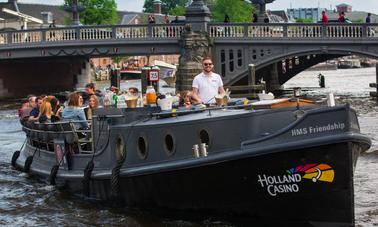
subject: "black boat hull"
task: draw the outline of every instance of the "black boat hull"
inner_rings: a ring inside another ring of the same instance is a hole
[[[132,177],[119,177],[119,196],[116,200],[124,202],[126,206],[152,210],[183,211],[195,214],[222,216],[259,222],[264,224],[275,223],[306,224],[310,226],[354,226],[354,206],[353,171],[358,155],[362,148],[358,143],[347,142],[316,147],[249,157],[235,160],[213,163],[197,167]],[[111,180],[92,180],[91,185],[91,196],[103,199],[110,199],[112,194]],[[310,167],[307,171],[312,172],[305,177],[306,173],[299,170],[305,168]],[[77,187],[80,182],[70,182],[72,187]],[[315,174],[311,169],[320,169]]]

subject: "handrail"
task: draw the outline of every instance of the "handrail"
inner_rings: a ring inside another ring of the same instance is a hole
[[[165,112],[155,113],[151,113],[150,116],[156,116],[154,117],[163,116],[168,116],[175,115],[179,116],[181,112],[182,113],[189,114],[201,112],[217,110],[229,109],[244,108],[250,108],[252,107],[252,103],[248,104],[238,105],[222,106],[209,107],[201,109],[190,109],[180,112]]]

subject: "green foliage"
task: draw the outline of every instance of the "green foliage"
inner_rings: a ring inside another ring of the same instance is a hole
[[[352,20],[353,23],[364,23],[365,20],[363,18],[359,18],[361,19]]]
[[[301,18],[297,18],[296,21],[298,23],[313,23],[313,19],[311,18],[305,19]]]
[[[250,22],[252,19],[252,13],[254,9],[251,3],[248,3],[244,1],[236,0],[211,0],[207,2],[211,5],[212,11],[212,20],[216,22],[223,22],[226,14],[230,17],[230,22]]]
[[[161,0],[162,2],[161,8],[162,14],[169,14],[171,10],[175,9],[178,6],[184,7],[188,4],[189,0]],[[145,0],[143,8],[145,9],[143,11],[147,13],[152,13],[153,11],[153,1],[155,0]]]
[[[185,7],[183,6],[177,6],[169,11],[169,15],[180,16],[184,16],[185,14]]]
[[[212,20],[218,22],[223,22],[226,13],[230,18],[230,22],[250,22],[252,19],[252,12],[255,10],[252,4],[245,1],[237,0],[204,0],[204,3],[208,5],[212,12]],[[162,0],[162,14],[178,15],[180,16],[185,14],[185,8],[189,2],[189,0]],[[144,12],[149,13],[153,13],[153,0],[145,0],[144,7]]]
[[[118,24],[118,17],[116,9],[117,8],[115,0],[78,0],[79,4],[85,7],[85,11],[80,13],[80,21],[85,25],[101,25]],[[72,0],[64,0],[64,5],[69,7],[72,3]]]

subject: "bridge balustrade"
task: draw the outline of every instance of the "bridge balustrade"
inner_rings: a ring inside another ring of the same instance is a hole
[[[223,25],[211,25],[209,28],[209,33],[210,37],[214,37],[231,38],[244,37],[245,31],[245,26],[241,25],[227,25],[221,24]]]
[[[155,26],[151,27],[152,33],[152,37],[157,38],[178,38],[182,36],[183,30],[183,26],[177,26],[165,25],[161,26],[161,25],[159,26]]]
[[[378,25],[374,26],[368,26],[367,29],[367,36],[373,38],[378,38]]]
[[[326,31],[327,31],[327,35],[326,36],[330,38],[359,38],[364,36],[363,31],[363,26],[359,25],[350,25],[346,26],[342,25],[328,25]]]
[[[42,38],[42,33],[39,31],[33,31],[31,32],[23,31],[21,32],[14,32],[12,35],[12,43],[28,43],[41,42]]]
[[[327,25],[317,24],[286,24],[282,23],[278,24],[261,24],[241,23],[223,24],[213,23],[209,25],[209,36],[213,38],[288,38],[292,39],[295,38],[302,39],[325,38],[337,38],[335,39],[344,38],[371,38],[378,37],[378,25],[373,25],[369,26],[365,24],[331,24]]]
[[[322,26],[320,25],[299,25],[294,26],[288,26],[287,29],[287,37],[290,38],[319,38],[323,36],[322,30]]]
[[[124,26],[120,25],[114,26],[89,26],[57,28],[27,30],[3,32],[0,33],[0,45],[27,43],[36,43],[49,42],[49,43],[66,41],[87,40],[96,40],[127,39],[159,38],[178,38],[182,36],[184,29],[184,25],[128,25]]]
[[[116,30],[116,39],[125,39],[142,38],[147,38],[148,36],[148,30],[146,26],[136,26],[132,27],[117,27]]]
[[[277,38],[284,37],[283,28],[283,26],[279,26],[259,25],[255,25],[253,26],[248,26],[248,33],[247,37],[256,38]]]
[[[125,39],[169,39],[173,38],[177,39],[181,37],[184,31],[184,25],[165,24],[149,25],[126,25],[104,26],[87,26],[26,30],[2,32],[0,34],[0,46],[15,44],[30,43],[57,43],[67,41],[87,40],[96,41],[116,40]],[[208,28],[209,36],[213,38],[233,38],[237,39],[246,38],[254,38],[259,39],[264,38],[268,39],[273,38],[302,39],[345,39],[368,38],[378,38],[378,24],[341,24],[331,23],[327,25],[317,24],[279,23],[260,24],[258,23],[209,23]]]
[[[3,44],[7,44],[8,42],[7,38],[8,38],[7,34],[5,33],[0,33],[0,45]]]

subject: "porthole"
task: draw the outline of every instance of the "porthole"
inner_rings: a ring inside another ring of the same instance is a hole
[[[209,134],[206,130],[202,129],[204,130],[201,130],[199,134],[200,138],[200,142],[203,143],[207,143],[205,144],[210,145],[210,138]]]
[[[171,134],[167,134],[164,139],[164,146],[165,150],[168,155],[168,156],[172,156],[175,152],[176,148],[175,140],[173,136]]]
[[[124,159],[126,154],[126,149],[124,141],[122,137],[120,136],[117,138],[115,152],[117,161],[120,161]]]
[[[148,154],[148,146],[147,141],[145,137],[142,136],[138,138],[138,147],[137,145],[138,149],[136,150],[138,150],[138,154],[141,159],[146,159]]]

